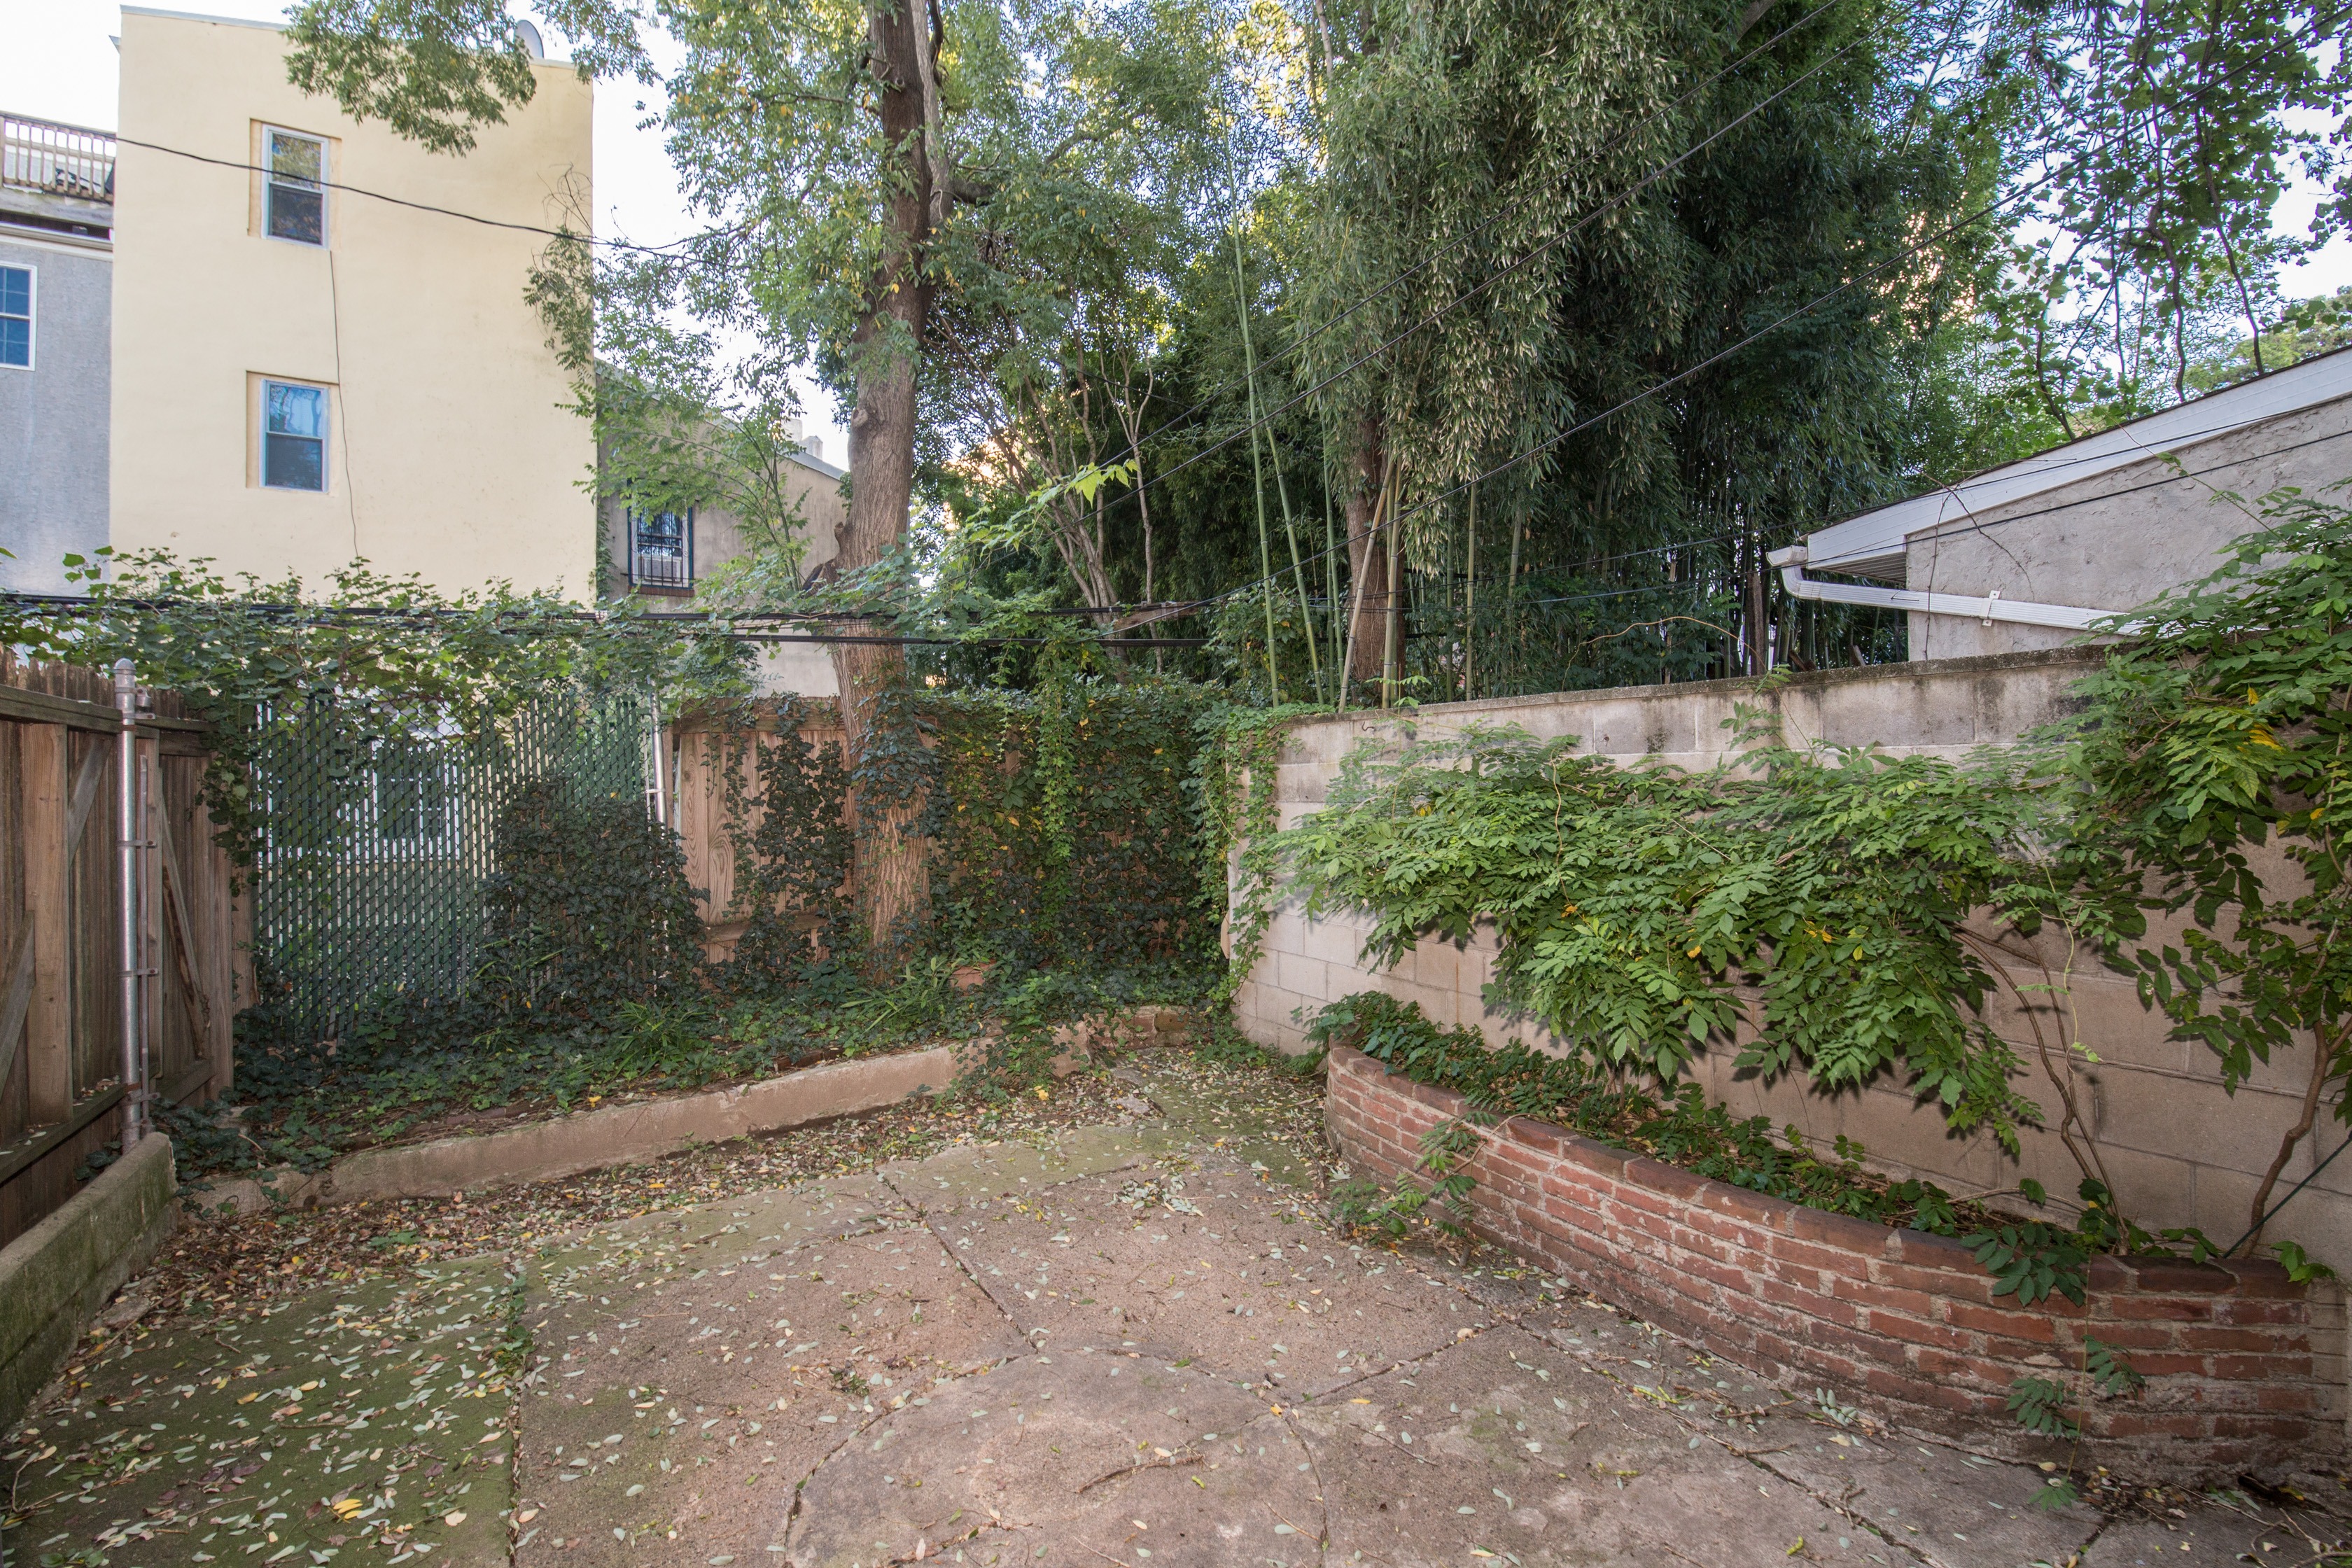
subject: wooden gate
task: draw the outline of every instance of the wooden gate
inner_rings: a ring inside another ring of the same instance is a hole
[[[120,721],[107,677],[81,667],[23,663],[0,651],[0,1245],[15,1238],[72,1194],[86,1158],[121,1137],[124,1115]],[[228,1088],[233,1063],[231,1020],[254,997],[241,899],[203,802],[204,732],[172,693],[151,694],[134,729],[133,804],[138,809],[135,940],[149,1085],[154,1099],[181,1104],[211,1097]]]

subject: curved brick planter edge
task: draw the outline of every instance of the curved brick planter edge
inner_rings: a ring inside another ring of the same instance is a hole
[[[1992,1294],[1993,1280],[1958,1241],[1811,1209],[1619,1150],[1525,1116],[1497,1123],[1474,1163],[1475,1222],[1482,1234],[1701,1346],[1788,1384],[1861,1396],[1896,1421],[2020,1458],[2065,1458],[2065,1450],[2023,1433],[2005,1413],[2014,1379],[2078,1370],[2085,1334],[2123,1349],[2148,1384],[2136,1398],[2092,1403],[2083,1458],[2137,1477],[2189,1482],[2311,1467],[2344,1453],[2347,1416],[2345,1299],[2338,1283],[2294,1284],[2276,1263],[2095,1260],[2084,1307],[2059,1299],[2027,1309]],[[1421,1134],[1467,1108],[1460,1096],[1397,1076],[1344,1047],[1330,1053],[1325,1114],[1333,1142],[1356,1173],[1389,1180],[1414,1168]]]

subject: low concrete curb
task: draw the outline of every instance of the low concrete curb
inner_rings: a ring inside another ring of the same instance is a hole
[[[961,1071],[957,1047],[941,1047],[923,1051],[838,1061],[730,1089],[622,1104],[491,1132],[361,1152],[314,1173],[282,1166],[262,1176],[218,1182],[188,1198],[192,1208],[252,1214],[280,1205],[299,1207],[389,1198],[446,1195],[499,1185],[539,1181],[654,1160],[688,1148],[888,1106],[920,1092],[942,1093]],[[1155,1046],[1188,1039],[1191,1014],[1173,1006],[1144,1006],[1113,1017],[1087,1019],[1056,1028],[1054,1072],[1065,1076],[1083,1066],[1093,1045]]]
[[[177,1224],[173,1152],[169,1138],[153,1134],[142,1140],[46,1218],[0,1251],[0,1429],[11,1428],[69,1354],[84,1327],[117,1288],[149,1259]]]
[[[943,1092],[959,1072],[955,1051],[944,1047],[923,1051],[839,1061],[722,1090],[634,1102],[558,1117],[499,1131],[363,1151],[308,1175],[286,1166],[263,1177],[218,1183],[191,1201],[212,1212],[229,1205],[241,1214],[257,1213],[278,1204],[302,1207],[386,1198],[444,1195],[650,1161],[696,1146],[883,1107],[923,1092]]]

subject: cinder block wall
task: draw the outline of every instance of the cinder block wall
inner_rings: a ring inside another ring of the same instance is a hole
[[[2202,1045],[2168,1040],[2164,1020],[2142,1008],[2130,981],[2052,937],[2031,944],[2008,935],[2023,984],[2040,987],[2045,964],[2059,991],[2029,990],[2031,1011],[2004,992],[1995,1026],[2035,1063],[2035,1024],[2057,1057],[2068,1038],[2079,1039],[2099,1060],[2074,1059],[2071,1069],[2117,1192],[2133,1216],[2152,1226],[2195,1225],[2226,1246],[2244,1231],[2252,1195],[2297,1110],[2310,1059],[2303,1051],[2263,1068],[2232,1098],[2221,1089],[2217,1058]],[[1739,704],[1776,709],[1792,742],[1877,743],[1894,753],[1925,752],[1958,761],[1979,746],[2006,743],[2069,710],[2073,688],[2095,654],[2070,650],[1924,662],[1797,676],[1766,697],[1744,680],[1582,692],[1422,708],[1411,720],[1426,733],[1476,723],[1516,724],[1539,737],[1576,735],[1591,752],[1632,763],[1647,755],[1690,768],[1714,765],[1732,742],[1727,723]],[[1294,898],[1276,912],[1262,956],[1236,997],[1236,1021],[1254,1040],[1277,1049],[1300,1049],[1303,1020],[1332,999],[1371,988],[1415,1001],[1437,1023],[1476,1025],[1493,1040],[1514,1037],[1552,1045],[1524,1021],[1488,1009],[1482,998],[1496,951],[1490,932],[1461,949],[1433,939],[1383,973],[1359,959],[1369,921],[1344,915],[1309,922]],[[2053,1135],[2028,1132],[2022,1163],[2008,1159],[1988,1134],[1955,1139],[1894,1079],[1833,1097],[1810,1093],[1797,1078],[1769,1084],[1733,1072],[1727,1047],[1697,1064],[1705,1088],[1742,1114],[1765,1114],[1824,1142],[1841,1133],[1863,1142],[1874,1165],[1970,1194],[2013,1188],[2023,1175],[2071,1197],[2080,1174]],[[1280,758],[1278,791],[1285,826],[1319,808],[1342,756],[1397,722],[1352,715],[1295,724]],[[2314,1257],[2352,1275],[2352,1153],[2328,1167],[2272,1222],[2268,1237],[2299,1240]],[[2343,1126],[2325,1116],[2285,1169],[2279,1195],[2343,1142]],[[2019,1082],[2055,1122],[2057,1094],[2037,1069]]]

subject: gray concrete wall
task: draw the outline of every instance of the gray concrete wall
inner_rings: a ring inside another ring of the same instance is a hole
[[[2003,598],[2119,610],[2138,606],[2171,586],[2205,576],[2220,563],[2216,553],[2234,539],[2263,528],[2259,499],[2285,485],[2315,494],[2352,474],[2352,399],[2342,399],[2171,450],[2177,464],[2155,453],[2088,479],[2008,503],[1909,537],[1906,587],[1977,597],[1998,588]],[[1951,658],[2063,647],[2078,634],[2061,629],[1914,612],[1909,620],[1913,659]]]
[[[2149,1226],[2198,1225],[2225,1246],[2242,1232],[2252,1194],[2297,1110],[2309,1058],[2302,1052],[2259,1071],[2234,1097],[2222,1091],[2217,1059],[2205,1047],[2169,1040],[2163,1020],[2141,1008],[2131,982],[2050,939],[2035,945],[2011,934],[2001,939],[2025,984],[2040,986],[2045,963],[2058,990],[2034,991],[2032,1015],[2009,995],[1990,1015],[1995,1028],[2034,1062],[2035,1024],[2054,1046],[2075,1038],[2098,1058],[2070,1068],[2120,1194],[2132,1215]],[[1958,760],[1977,747],[2005,742],[2066,711],[2091,653],[2069,650],[1798,675],[1767,699],[1745,680],[1628,689],[1430,707],[1414,718],[1425,734],[1476,722],[1517,725],[1538,737],[1578,736],[1591,752],[1631,763],[1648,758],[1692,768],[1714,765],[1731,742],[1725,723],[1740,703],[1777,710],[1790,741],[1864,744]],[[1236,1023],[1261,1045],[1300,1049],[1304,1020],[1332,999],[1371,989],[1415,1001],[1440,1025],[1475,1025],[1492,1040],[1517,1037],[1557,1047],[1541,1031],[1485,1005],[1496,948],[1491,931],[1463,947],[1432,939],[1386,972],[1359,957],[1370,919],[1342,914],[1310,922],[1293,898],[1273,918],[1261,958],[1235,997]],[[1925,1175],[1962,1194],[2012,1188],[2025,1174],[2070,1197],[2081,1177],[2053,1136],[2028,1131],[2022,1162],[2009,1160],[1988,1135],[1955,1139],[1895,1080],[1833,1096],[1814,1095],[1793,1077],[1770,1085],[1734,1073],[1732,1046],[1706,1055],[1696,1071],[1711,1096],[1824,1142],[1841,1133],[1864,1143],[1874,1164],[1898,1173]],[[1277,790],[1285,826],[1316,811],[1347,752],[1394,727],[1352,715],[1295,724],[1280,757]],[[2331,1166],[2274,1221],[2269,1235],[2301,1241],[2315,1256],[2352,1273],[2352,1154]],[[2343,1142],[2342,1125],[2325,1120],[2289,1163],[2280,1194]],[[2037,1070],[2017,1082],[2055,1121],[2056,1094]]]
[[[37,273],[34,366],[29,370],[0,366],[0,543],[15,559],[0,558],[0,586],[20,591],[65,592],[62,559],[68,552],[86,555],[108,542],[111,256],[103,242],[38,238],[25,229],[0,225],[0,266],[32,268]]]
[[[41,1388],[63,1364],[86,1326],[111,1294],[151,1257],[177,1223],[173,1152],[169,1138],[159,1134],[144,1138],[50,1215],[0,1251],[0,1430],[14,1426]]]

